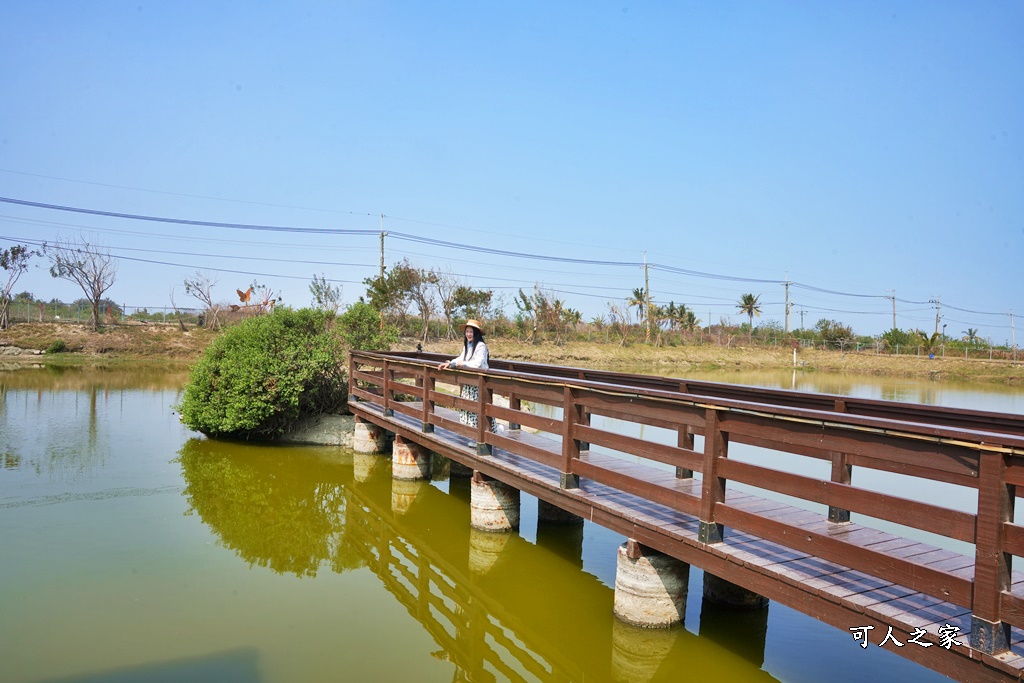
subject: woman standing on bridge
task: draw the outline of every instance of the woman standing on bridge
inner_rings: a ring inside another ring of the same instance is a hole
[[[464,348],[462,354],[439,365],[439,369],[457,368],[488,369],[489,353],[484,338],[481,323],[474,319],[468,319],[464,326]],[[461,397],[475,401],[479,399],[479,391],[477,385],[461,384]],[[473,427],[478,426],[478,413],[460,410],[460,422]],[[491,431],[496,431],[494,419],[490,419]]]

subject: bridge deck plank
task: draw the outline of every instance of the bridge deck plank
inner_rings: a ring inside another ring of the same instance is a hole
[[[934,643],[937,628],[946,625],[960,627],[957,640],[965,643],[972,627],[969,609],[742,531],[726,528],[722,543],[702,547],[709,552],[833,602],[857,614],[899,626],[906,634],[924,628],[928,640]],[[824,513],[793,506],[784,502],[730,488],[724,504],[809,532],[839,537],[846,542],[958,576],[973,577],[974,559],[968,556],[853,523],[833,523],[824,518]],[[582,479],[579,489],[559,490],[560,472],[555,468],[495,447],[487,462],[541,486],[575,498],[596,508],[690,545],[698,545],[698,518],[602,483]],[[676,478],[674,472],[605,454],[583,452],[587,461],[611,471],[684,494],[700,496],[702,480]],[[998,657],[1003,666],[1020,676],[1024,669],[1024,629],[1011,628],[1011,651]],[[523,430],[513,430],[502,435],[561,457],[561,440]],[[437,427],[432,435],[423,435],[465,451],[469,461],[476,457],[475,441]],[[384,419],[377,405],[359,404],[365,410],[378,413],[378,418],[419,431],[420,421],[400,412]],[[1013,572],[1012,593],[1024,597],[1024,573]],[[444,417],[457,420],[458,412],[438,407],[434,410],[451,414]],[[876,644],[885,635],[873,634]]]

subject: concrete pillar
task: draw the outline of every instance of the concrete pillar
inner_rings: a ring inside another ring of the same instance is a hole
[[[520,518],[520,491],[502,482],[487,478],[479,472],[474,472],[471,482],[471,527],[482,531],[503,532],[518,529]]]
[[[682,629],[676,628],[653,629],[637,627],[614,619],[612,629],[612,653],[611,660],[612,680],[618,683],[646,683],[654,679],[660,667],[670,652]]]
[[[764,665],[769,611],[766,606],[761,609],[737,609],[703,600],[701,608],[699,627],[699,636],[720,644],[760,668]]]
[[[473,474],[473,469],[454,460],[450,460],[450,465],[449,474],[450,478],[470,478]]]
[[[422,480],[409,480],[395,479],[392,481],[391,508],[393,513],[397,515],[401,515],[406,513],[414,503],[417,497],[429,484]]]
[[[469,539],[468,568],[475,575],[482,576],[491,571],[499,561],[506,546],[512,534],[502,533],[493,533],[471,528]]]
[[[459,477],[451,476],[448,481],[448,494],[455,499],[465,502],[468,508],[471,501],[471,477]]]
[[[761,609],[768,605],[768,599],[751,591],[706,572],[705,571],[703,594],[706,601],[722,606],[744,609]]]
[[[582,524],[583,518],[573,513],[567,511],[553,504],[538,498],[538,521],[565,524]]]
[[[353,439],[353,450],[357,453],[384,453],[387,445],[387,434],[385,430],[378,426],[372,423],[357,417],[355,419]]]
[[[354,478],[357,483],[362,483],[367,481],[378,472],[382,471],[385,465],[388,464],[388,459],[385,455],[362,453],[356,452],[353,456]]]
[[[616,577],[614,595],[614,615],[629,624],[646,628],[667,628],[684,621],[690,565],[672,557],[643,546],[633,539],[618,548]]]
[[[583,518],[538,498],[538,514],[536,536],[536,545],[547,549],[578,567],[582,567],[584,526]]]
[[[392,449],[392,478],[399,480],[416,480],[429,479],[431,472],[431,452],[422,446],[416,443],[396,435]]]

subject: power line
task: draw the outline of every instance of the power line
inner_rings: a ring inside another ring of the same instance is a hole
[[[381,234],[381,229],[317,228],[236,223],[175,218],[99,210],[11,198],[0,197],[0,202],[14,205],[122,219],[204,227],[331,236],[338,235],[377,236]],[[645,265],[640,262],[574,258],[531,253],[467,244],[388,230],[387,234],[396,240],[454,250],[547,262],[617,268],[626,267],[639,268]],[[787,284],[780,280],[743,277],[650,263],[649,267],[663,273],[713,280],[771,285]],[[848,297],[890,299],[909,305],[927,305],[931,301],[915,301],[880,295],[839,291],[796,282],[788,282],[795,287],[828,295]],[[256,259],[315,265],[361,266],[364,264],[345,264],[316,261],[269,259]],[[979,311],[947,305],[948,308],[968,313],[982,315],[1009,315],[1006,313]],[[881,314],[883,312],[853,311],[831,308],[822,308],[817,310],[862,315]],[[702,298],[714,298],[664,292],[658,292],[684,301]],[[122,257],[129,260],[184,267],[180,264]],[[184,252],[170,252],[182,255],[224,258],[213,255]],[[557,290],[563,293],[594,297],[598,295],[566,290]],[[295,276],[279,276],[255,273],[260,276],[305,279]],[[594,277],[623,277],[618,275],[599,274]],[[578,288],[597,289],[602,288],[574,285]],[[509,278],[504,281],[528,283]],[[225,269],[211,268],[228,272],[240,272]],[[700,286],[678,283],[686,287]],[[96,228],[103,231],[118,232],[113,230]],[[142,237],[153,233],[141,233]],[[414,222],[410,219],[396,219]],[[137,251],[156,251],[141,249]]]

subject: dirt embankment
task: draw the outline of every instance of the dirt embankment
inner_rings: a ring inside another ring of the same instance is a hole
[[[79,364],[118,360],[147,360],[186,363],[198,358],[216,334],[202,328],[183,331],[175,324],[153,324],[131,323],[105,326],[95,333],[86,325],[71,323],[17,323],[0,333],[0,356],[6,361],[16,362],[25,358],[37,362]],[[62,343],[64,351],[60,353],[45,353]]]
[[[0,362],[15,364],[25,361],[75,365],[120,363],[137,361],[187,365],[199,357],[217,333],[207,329],[191,327],[184,332],[175,324],[151,324],[131,323],[107,326],[95,333],[85,325],[68,323],[19,323],[0,333]],[[732,348],[713,345],[658,347],[636,344],[627,347],[589,342],[527,344],[514,340],[490,338],[488,342],[492,357],[571,366],[606,368],[632,368],[639,372],[660,374],[668,370],[761,369],[785,369],[793,367],[793,349],[772,347]],[[996,360],[877,355],[873,350],[857,353],[803,349],[797,353],[797,367],[807,371],[885,375],[1024,385],[1024,353],[1020,363]],[[460,350],[458,341],[436,340],[423,345],[426,351],[455,355]],[[418,341],[407,338],[395,348],[402,350],[414,350]],[[56,342],[63,342],[67,352],[38,354],[52,348]]]

